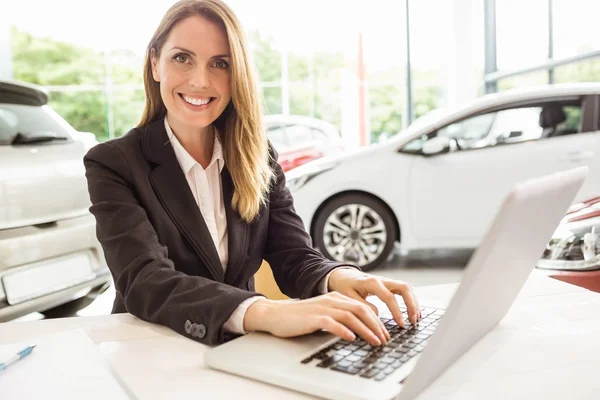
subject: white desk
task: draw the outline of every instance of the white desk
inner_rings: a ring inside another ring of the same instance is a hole
[[[599,399],[600,393],[600,295],[544,276],[534,271],[508,314],[500,324],[457,362],[425,392],[420,396],[419,400],[450,399],[546,399]],[[78,328],[83,328],[100,349],[131,390],[142,400],[151,399],[308,399],[306,395],[208,369],[203,365],[203,353],[207,347],[177,334],[167,328],[142,321],[128,314],[0,324],[0,344],[15,342],[42,335]],[[457,286],[453,284],[416,288],[421,303],[446,305]]]

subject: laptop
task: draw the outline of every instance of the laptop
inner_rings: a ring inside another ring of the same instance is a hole
[[[403,311],[407,323],[406,330],[396,325],[389,313],[380,315],[392,338],[385,346],[373,347],[358,337],[353,343],[321,331],[300,337],[284,339],[265,333],[251,333],[208,350],[204,356],[205,364],[212,368],[323,398],[340,400],[389,399],[407,400],[415,398],[496,325],[505,315],[523,286],[553,233],[581,187],[588,173],[588,167],[581,167],[516,184],[504,200],[484,239],[469,261],[460,284],[446,309],[422,306],[427,304],[426,299],[419,299],[422,309],[422,320],[415,326],[409,325],[405,307]],[[399,304],[404,305],[399,296]]]

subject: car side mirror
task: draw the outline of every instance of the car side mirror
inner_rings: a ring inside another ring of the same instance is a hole
[[[449,151],[451,144],[451,139],[445,136],[437,136],[428,140],[423,144],[422,149],[422,154],[429,156],[438,154]]]

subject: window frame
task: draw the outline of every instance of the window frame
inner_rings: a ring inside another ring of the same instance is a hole
[[[436,136],[438,131],[456,123],[485,114],[520,108],[538,107],[542,107],[551,103],[569,103],[580,102],[582,115],[581,120],[581,131],[576,135],[587,134],[593,134],[600,129],[600,95],[592,94],[580,94],[582,95],[556,96],[543,99],[533,99],[520,101],[494,107],[490,107],[453,120],[441,126],[422,134],[429,136],[428,141]],[[403,149],[419,137],[417,136],[400,147],[396,152],[409,155],[427,157],[432,157],[455,152],[444,152],[430,155],[424,154],[420,151],[407,151]],[[518,145],[524,143],[528,143],[541,139],[532,139],[524,141],[510,143],[500,143],[493,146],[488,146],[479,148],[465,149],[457,150],[460,151],[478,151],[493,148],[497,146],[503,146]],[[555,136],[557,137],[544,138],[544,140],[561,138],[563,136]]]

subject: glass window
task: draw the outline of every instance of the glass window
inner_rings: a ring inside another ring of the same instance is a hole
[[[489,138],[487,145],[502,143],[512,143],[538,139],[542,136],[543,129],[540,125],[540,114],[542,111],[542,107],[529,107],[523,108],[504,110],[497,113],[496,119],[490,131]]]
[[[496,11],[497,51],[497,65],[499,70],[503,71],[518,70],[542,63],[548,59],[548,0],[530,0],[526,1],[514,0],[495,1]]]
[[[581,132],[581,124],[582,110],[581,105],[577,104],[573,105],[571,104],[550,103],[536,107],[531,107],[506,110],[499,112],[495,122],[490,133],[490,143],[514,143],[533,140],[550,138],[572,134]]]
[[[439,135],[448,137],[457,141],[461,148],[471,147],[475,146],[488,136],[497,113],[490,113],[472,117],[449,125],[427,135],[423,135],[407,144],[402,151],[413,153],[420,153],[424,143],[433,138]]]
[[[51,109],[46,106],[36,106],[9,104],[0,104],[0,145],[10,145],[14,137],[18,133],[28,133],[51,132],[59,136],[70,137],[70,133],[71,129],[66,122]]]
[[[314,87],[311,88],[311,85],[300,82],[296,83],[291,81],[289,84],[289,93],[290,99],[289,106],[290,114],[295,115],[311,115],[311,105],[314,99]]]
[[[398,83],[390,85],[384,84],[373,86],[370,84],[369,88],[370,114],[371,142],[375,144],[382,136],[385,138],[393,135],[401,131],[403,126],[403,115],[406,108],[406,95],[402,87],[401,76],[397,77]]]
[[[577,82],[596,82],[600,81],[600,59],[596,58],[581,61],[576,63],[560,66],[554,69],[554,83]]]
[[[533,140],[557,137],[581,132],[581,120],[582,112],[581,105],[574,104],[549,103],[540,106],[509,109],[475,116],[449,125],[429,134],[420,137],[410,142],[403,148],[403,152],[420,153],[424,143],[434,137],[441,135],[456,140],[457,148],[462,150],[480,148],[503,144],[516,143]]]
[[[562,108],[566,115],[566,119],[564,123],[564,129],[572,133],[578,133],[582,131],[581,127],[582,119],[581,121],[582,114],[582,110],[581,106],[566,106]]]
[[[122,136],[138,124],[141,118],[142,110],[144,110],[145,102],[145,94],[143,90],[124,90],[115,90],[112,97],[113,105],[114,133],[116,137]],[[99,132],[93,132],[98,136],[99,136]]]
[[[273,86],[265,86],[264,84],[262,89],[265,107],[268,114],[278,114],[282,113],[282,105],[281,88]]]
[[[79,131],[93,133],[100,142],[109,138],[108,109],[107,97],[103,91],[96,90],[86,91],[77,91],[51,92],[49,102],[50,106],[55,110],[75,128]],[[141,109],[136,112],[137,116],[141,116]]]
[[[502,79],[498,81],[498,91],[502,91],[517,88],[534,87],[548,84],[548,71],[536,71],[530,73],[518,75]]]
[[[595,50],[600,48],[600,36],[597,31],[598,17],[600,10],[600,3],[596,1],[584,0],[553,0],[553,42],[554,50],[553,55],[555,59],[562,59]]]
[[[483,90],[482,78],[484,67],[484,28],[483,1],[465,0],[456,1],[421,0],[409,2],[410,24],[410,42],[413,102],[413,121],[431,110],[443,107],[451,107],[473,101]],[[390,92],[392,97],[398,97],[403,103],[406,97],[405,90],[405,66],[403,65],[399,74],[400,85]],[[404,44],[400,41],[407,39],[403,33],[392,47],[400,52],[405,52]],[[404,113],[406,107],[395,107],[392,121],[400,121],[399,112]],[[397,131],[396,126],[382,126],[389,134]],[[408,119],[404,115],[401,122],[404,126],[408,125]],[[406,28],[399,14],[397,20],[402,22],[396,25]],[[387,43],[391,36],[387,34],[381,43]],[[387,29],[388,25],[383,25],[381,29]],[[406,2],[398,1],[401,6]]]
[[[438,135],[444,136],[455,139],[466,144],[469,143],[473,143],[488,136],[493,122],[496,115],[495,113],[491,113],[473,117],[447,126],[438,131]]]

